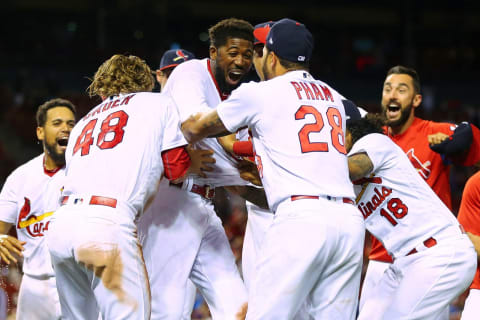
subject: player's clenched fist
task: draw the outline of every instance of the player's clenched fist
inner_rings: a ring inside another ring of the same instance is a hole
[[[439,132],[435,134],[428,135],[428,141],[430,145],[440,144],[441,143],[449,137],[450,136],[446,134],[441,132]]]
[[[0,235],[0,255],[1,259],[5,261],[8,265],[12,261],[17,264],[17,260],[12,254],[12,253],[18,256],[23,256],[21,252],[25,250],[23,246],[27,243],[24,241],[20,241],[12,236],[6,235]]]

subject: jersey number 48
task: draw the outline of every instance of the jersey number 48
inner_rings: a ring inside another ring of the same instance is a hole
[[[113,148],[121,142],[122,142],[125,131],[124,130],[128,120],[129,115],[122,110],[109,114],[101,124],[101,130],[98,135],[96,144],[101,150]],[[93,119],[87,123],[78,137],[73,150],[73,154],[74,154],[81,149],[81,157],[89,154],[91,145],[94,143],[93,132],[98,119]]]

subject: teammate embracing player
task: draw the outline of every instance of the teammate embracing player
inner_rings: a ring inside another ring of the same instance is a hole
[[[99,67],[89,88],[90,94],[102,97],[103,101],[80,120],[72,131],[66,152],[66,180],[60,207],[50,228],[47,238],[55,272],[63,317],[70,319],[97,319],[99,309],[103,319],[150,319],[150,290],[140,245],[138,241],[135,222],[154,195],[160,179],[176,180],[184,176],[191,161],[185,149],[186,142],[178,128],[179,124],[178,115],[172,101],[163,95],[149,92],[153,89],[154,81],[150,68],[137,56],[114,55]]]
[[[61,194],[65,172],[65,151],[71,131],[75,124],[75,107],[70,101],[58,98],[50,100],[39,106],[36,116],[37,124],[37,139],[42,142],[44,153],[38,156],[16,169],[7,179],[0,194],[0,257],[8,264],[17,261],[14,255],[20,255],[24,257],[23,266],[23,275],[17,305],[17,319],[57,320],[61,318],[60,305],[49,252],[46,243],[45,236],[49,229],[51,217],[59,205],[58,200]],[[7,235],[10,228],[15,225],[19,240]]]
[[[388,319],[438,319],[450,302],[463,292],[470,285],[476,270],[476,253],[472,244],[454,216],[416,171],[403,151],[382,132],[381,124],[377,119],[369,117],[347,123],[347,149],[349,153],[349,164],[350,176],[356,186],[357,206],[365,219],[367,229],[380,240],[395,260],[386,270],[375,287],[370,299],[366,299],[360,310],[359,320]]]
[[[191,279],[207,302],[213,318],[223,320],[233,319],[247,301],[247,294],[222,224],[211,203],[215,187],[248,184],[240,177],[237,167],[238,161],[225,151],[216,138],[211,138],[193,147],[213,151],[216,162],[206,178],[196,175],[190,177],[180,184],[161,183],[152,207],[139,221],[139,232],[141,236],[152,289],[152,319],[181,319],[185,300],[187,279]],[[251,68],[253,51],[253,27],[247,21],[231,18],[220,21],[209,29],[210,43],[210,57],[202,60],[195,59],[184,62],[173,70],[162,92],[172,98],[176,105],[182,122],[195,113],[212,109],[229,96],[230,92],[239,85]],[[172,244],[168,246],[158,245],[165,243]]]
[[[306,301],[310,316],[316,319],[354,319],[357,305],[364,234],[364,223],[360,213],[353,205],[353,192],[348,175],[348,166],[344,142],[345,114],[341,95],[325,83],[314,79],[307,71],[313,48],[313,37],[303,24],[289,19],[282,19],[274,24],[268,33],[255,33],[256,38],[265,43],[261,64],[262,73],[267,81],[244,84],[234,91],[229,99],[221,103],[216,110],[193,116],[182,123],[182,132],[191,143],[209,136],[234,132],[247,125],[251,130],[256,154],[256,161],[271,210],[275,213],[275,217],[265,236],[256,265],[256,275],[250,289],[247,319],[292,319]],[[315,138],[310,133],[320,126],[312,125],[312,120],[326,124],[325,130],[315,130]],[[271,104],[271,97],[276,97],[276,104]]]
[[[386,120],[386,133],[407,155],[417,171],[447,207],[451,210],[451,196],[449,180],[450,164],[452,159],[455,163],[467,166],[475,165],[480,159],[480,131],[473,125],[464,122],[458,126],[448,123],[440,123],[424,120],[415,116],[415,110],[421,105],[422,99],[419,74],[413,69],[403,66],[395,66],[388,71],[383,85],[382,98],[382,110]],[[372,237],[372,248],[369,258],[369,263],[361,294],[360,309],[365,301],[377,298],[373,294],[375,286],[391,262],[391,258],[378,240]],[[448,307],[438,319],[448,319]]]

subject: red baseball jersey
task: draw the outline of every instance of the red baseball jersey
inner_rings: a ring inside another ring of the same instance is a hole
[[[451,193],[449,180],[450,170],[450,166],[444,162],[440,154],[430,149],[427,136],[433,134],[441,132],[451,136],[456,128],[456,124],[446,123],[441,123],[415,118],[411,126],[403,134],[393,135],[385,128],[387,134],[406,154],[417,171],[445,204],[450,209],[452,209],[451,200]],[[472,126],[473,136],[473,141],[468,154],[464,157],[458,160],[459,163],[467,166],[472,165],[480,160],[480,132],[476,127]],[[372,236],[372,247],[369,259],[388,262],[392,262],[391,258],[378,240]]]
[[[461,204],[458,215],[458,219],[465,229],[467,231],[476,235],[480,236],[480,172],[476,172],[467,182],[464,189]],[[476,274],[470,288],[475,289],[480,289],[480,265],[478,265]]]

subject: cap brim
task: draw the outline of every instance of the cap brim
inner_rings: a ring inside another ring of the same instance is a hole
[[[270,27],[266,26],[268,27],[266,27],[255,29],[253,33],[255,37],[255,38],[259,41],[255,43],[261,43],[265,44],[266,42],[267,37],[270,30]]]
[[[173,68],[179,65],[178,63],[176,64],[172,64],[164,66],[158,69],[158,70],[162,71],[169,68]]]

